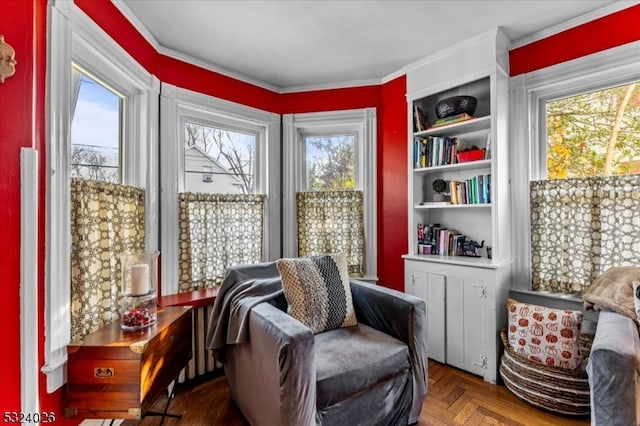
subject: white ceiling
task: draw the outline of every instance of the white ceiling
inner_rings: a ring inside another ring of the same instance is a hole
[[[116,5],[159,51],[278,91],[287,91],[380,82],[401,71],[403,67],[446,47],[493,28],[501,27],[514,46],[562,30],[626,7],[637,2],[606,0],[419,0],[355,1],[245,0],[113,0]]]

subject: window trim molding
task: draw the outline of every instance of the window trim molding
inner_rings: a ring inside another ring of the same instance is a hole
[[[297,257],[296,218],[296,193],[305,187],[305,180],[301,163],[304,151],[301,141],[302,135],[336,131],[345,132],[356,132],[358,136],[356,155],[356,180],[358,189],[364,190],[364,212],[366,263],[365,267],[366,275],[362,280],[377,281],[377,220],[376,139],[376,108],[357,109],[311,113],[289,114],[283,115],[283,221],[283,256],[288,257]]]
[[[531,291],[531,271],[530,258],[531,252],[529,218],[529,181],[546,177],[546,143],[545,105],[547,101],[572,95],[627,83],[640,79],[640,42],[634,42],[526,74],[515,76],[510,79],[510,91],[511,121],[510,138],[513,142],[511,152],[511,163],[520,166],[511,168],[513,223],[512,221],[513,273],[514,280],[512,288],[521,291]]]
[[[135,141],[126,143],[124,155],[128,157],[123,175],[124,183],[145,188],[147,246],[154,250],[158,245],[158,167],[157,133],[159,80],[150,74],[102,30],[72,2],[58,0],[49,4],[49,44],[47,65],[49,78],[48,91],[49,97],[47,131],[47,210],[46,232],[44,342],[44,364],[40,369],[47,377],[47,392],[53,392],[65,383],[66,346],[70,343],[70,252],[71,246],[70,223],[70,115],[71,63],[75,62],[126,95],[127,109],[125,113],[125,141]]]
[[[179,214],[178,195],[183,187],[184,172],[184,139],[183,126],[186,119],[206,123],[224,122],[245,123],[247,128],[254,132],[258,133],[263,142],[259,142],[255,152],[258,158],[256,166],[256,190],[267,195],[265,218],[263,256],[264,260],[273,260],[279,257],[281,252],[281,243],[280,239],[281,223],[279,219],[281,191],[280,186],[280,115],[174,86],[162,82],[160,98],[161,121],[160,138],[160,147],[162,154],[160,161],[161,176],[160,181],[161,192],[160,211],[162,227],[161,252],[164,260],[161,264],[162,272],[162,296],[178,294],[178,220]]]

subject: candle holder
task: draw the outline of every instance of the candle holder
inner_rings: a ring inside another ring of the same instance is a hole
[[[121,329],[128,331],[140,330],[156,323],[157,319],[157,260],[160,252],[154,251],[146,251],[138,253],[126,254],[121,257],[122,272]]]

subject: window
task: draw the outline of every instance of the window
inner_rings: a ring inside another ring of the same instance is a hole
[[[514,253],[514,289],[519,290],[541,290],[550,294],[580,295],[584,288],[609,267],[637,263],[640,247],[634,240],[640,230],[640,189],[637,162],[640,154],[638,93],[636,81],[640,81],[640,64],[637,60],[640,49],[636,46],[627,45],[513,78],[510,105],[511,114],[512,164],[512,182]]]
[[[356,134],[342,134],[338,135],[318,135],[314,136],[304,135],[305,171],[305,190],[310,191],[351,190],[356,188],[355,154],[356,142]]]
[[[161,204],[162,230],[162,294],[170,294],[208,287],[219,283],[227,267],[233,264],[272,260],[280,256],[280,184],[279,150],[280,119],[278,115],[163,84],[161,100],[161,184],[163,188]]]
[[[640,209],[640,178],[636,176],[616,176],[629,174],[640,153],[640,123],[637,119],[640,110],[635,91],[636,83],[546,101],[547,169],[547,180],[532,181],[530,188],[532,249],[532,289],[579,295],[603,272],[613,266],[629,266],[634,264],[640,254],[640,244],[635,243],[633,235],[640,233],[640,220],[636,219]]]
[[[184,191],[202,193],[235,194],[251,194],[255,192],[255,174],[256,146],[259,134],[243,132],[221,127],[217,127],[190,121],[186,121],[184,126],[185,134],[184,160],[185,164]],[[202,185],[203,182],[211,185]]]
[[[354,110],[284,115],[283,120],[284,125],[283,138],[284,171],[283,252],[286,257],[295,257],[302,253],[324,250],[322,240],[327,240],[327,236],[321,234],[323,229],[336,229],[337,223],[347,221],[357,221],[349,229],[354,231],[346,244],[360,254],[353,257],[355,263],[358,257],[366,263],[358,267],[351,265],[351,270],[369,280],[376,281],[376,179],[375,156],[376,150],[375,109]],[[340,213],[336,207],[330,212],[315,211],[300,217],[300,208],[317,208],[338,203],[344,208]],[[316,223],[320,217],[332,223]],[[361,239],[357,245],[354,238]],[[340,218],[335,217],[337,213],[342,214]],[[347,238],[345,232],[339,232]],[[344,192],[355,192],[349,195]]]
[[[72,3],[56,3],[49,8],[51,49],[48,59],[49,77],[48,88],[47,195],[45,311],[45,364],[41,369],[47,376],[47,390],[51,393],[63,385],[67,346],[70,342],[70,294],[71,272],[70,249],[72,242],[70,232],[70,179],[75,175],[114,181],[145,190],[144,200],[146,248],[153,250],[158,248],[158,215],[152,213],[158,210],[157,200],[158,174],[156,166],[158,159],[156,127],[158,122],[158,80],[149,74],[114,41],[106,35]],[[78,161],[73,160],[81,149],[86,153]],[[86,124],[87,113],[92,119],[91,125]],[[102,138],[109,134],[108,143]]]
[[[72,71],[71,116],[71,148],[70,171],[72,177],[117,183],[121,182],[121,150],[123,125],[122,121],[124,105],[124,97],[89,75],[73,66]]]
[[[593,176],[605,176],[638,173],[640,169],[640,84],[633,83],[563,98],[546,102],[547,154],[547,179],[560,179]]]

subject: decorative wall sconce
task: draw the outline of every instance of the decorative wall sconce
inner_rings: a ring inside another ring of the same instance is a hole
[[[5,43],[3,35],[0,35],[0,83],[3,83],[5,79],[14,75],[16,62],[15,59],[15,51],[9,44]]]

